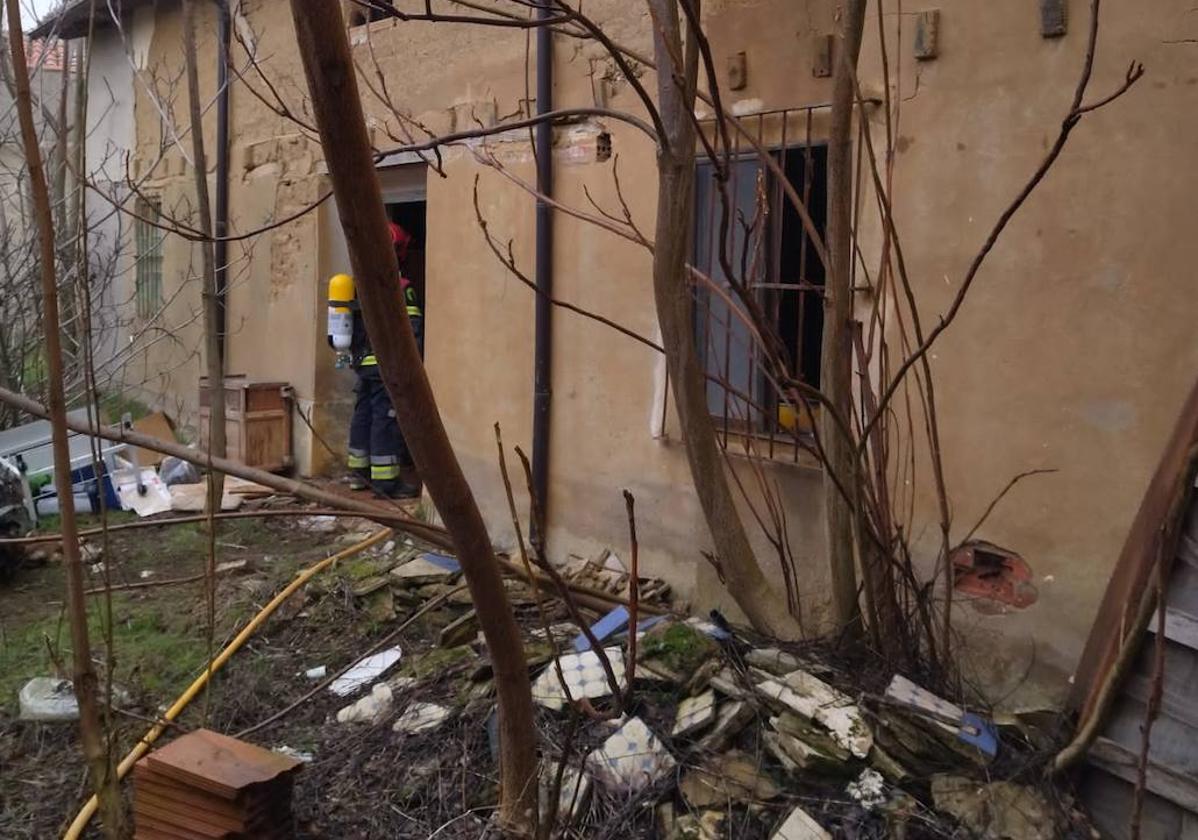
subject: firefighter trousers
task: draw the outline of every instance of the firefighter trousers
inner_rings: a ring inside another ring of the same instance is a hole
[[[355,404],[350,426],[348,466],[381,493],[388,494],[397,488],[400,482],[400,467],[412,465],[410,455],[396,419],[390,397],[384,386],[377,365],[366,365],[357,370],[358,379],[355,390]]]
[[[413,460],[398,424],[390,397],[384,386],[377,363],[361,365],[357,370],[357,382],[355,388],[355,404],[350,426],[347,467],[382,493],[389,495],[400,486],[400,467],[413,467]],[[423,355],[423,317],[412,317],[411,322],[421,355]]]

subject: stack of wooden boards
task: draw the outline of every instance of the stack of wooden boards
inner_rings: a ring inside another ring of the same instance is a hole
[[[202,728],[183,736],[144,757],[134,767],[135,840],[272,840],[294,837],[291,799],[294,777],[302,762]]]

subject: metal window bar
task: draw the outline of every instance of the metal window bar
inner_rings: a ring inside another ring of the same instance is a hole
[[[823,265],[813,258],[809,239],[789,203],[780,180],[759,160],[758,153],[734,131],[727,186],[731,206],[725,211],[713,164],[702,156],[696,168],[694,257],[696,265],[737,300],[737,283],[771,321],[785,346],[791,374],[817,386],[823,303]],[[745,314],[732,311],[725,299],[696,284],[694,314],[697,349],[708,376],[708,404],[717,426],[720,443],[726,448],[731,439],[749,436],[761,443],[769,457],[776,458],[778,441],[789,441],[788,452],[797,462],[801,446],[800,416],[780,411],[779,401],[763,369],[762,351],[744,324]],[[768,111],[741,118],[741,123],[787,174],[822,233],[826,183],[826,148],[814,138],[814,112],[830,107],[824,104]],[[713,119],[705,123],[717,152],[723,153]],[[721,223],[728,211],[726,241],[719,243]],[[765,213],[751,230],[761,200]],[[729,278],[722,255],[734,276]]]
[[[135,220],[134,232],[136,260],[135,269],[135,307],[138,318],[148,320],[156,314],[162,303],[163,231],[149,223],[146,219],[158,219],[161,215],[161,204],[158,199],[138,200],[137,209],[139,218]]]

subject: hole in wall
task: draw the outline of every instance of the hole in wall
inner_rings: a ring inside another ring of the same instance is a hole
[[[1005,612],[1012,608],[1023,609],[1035,603],[1038,598],[1038,592],[1033,582],[1032,569],[1022,557],[1015,552],[983,541],[971,541],[960,546],[951,555],[955,591],[969,598],[979,612]]]

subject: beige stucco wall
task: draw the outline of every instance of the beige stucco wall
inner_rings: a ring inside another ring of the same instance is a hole
[[[1107,8],[1092,94],[1106,92],[1132,57],[1144,61],[1150,73],[1127,98],[1083,121],[1058,165],[994,250],[962,315],[933,353],[954,534],[961,537],[1012,474],[1049,466],[1059,472],[1023,483],[1001,504],[978,535],[1021,552],[1035,572],[1040,599],[1027,610],[994,616],[957,609],[974,670],[998,696],[1022,685],[1022,696],[1058,696],[1064,690],[1127,525],[1198,359],[1190,334],[1198,309],[1193,276],[1193,168],[1185,165],[1195,125],[1192,47],[1163,43],[1177,37],[1185,4],[1170,0],[1148,15],[1123,5]],[[1085,20],[1077,8],[1064,39],[1042,40],[1035,5],[964,0],[941,10],[941,55],[917,66],[912,57],[911,4],[905,4],[902,38],[890,42],[891,70],[902,78],[894,193],[896,216],[926,324],[936,320],[996,216],[1043,154],[1068,103],[1079,67]],[[558,557],[627,543],[621,488],[637,495],[643,563],[701,606],[733,609],[702,554],[710,545],[672,419],[659,434],[664,374],[655,353],[594,323],[560,310],[555,313],[549,550]],[[428,174],[427,363],[443,418],[498,543],[512,539],[496,463],[493,424],[501,423],[507,445],[530,445],[533,294],[496,261],[473,219],[475,175],[481,210],[498,241],[511,243],[521,269],[532,270],[533,200],[460,147],[444,154],[445,176]],[[323,281],[341,252],[332,204],[232,249],[236,279],[230,298],[229,371],[291,382],[319,428],[336,437],[328,406],[345,405],[347,383],[323,345]],[[520,31],[386,22],[370,27],[374,53],[360,42],[354,52],[368,77],[377,58],[399,107],[434,130],[518,115],[524,100],[525,36]],[[830,4],[764,0],[727,0],[706,5],[717,69],[735,52],[747,52],[748,85],[728,98],[745,111],[827,102],[830,82],[811,76],[815,38],[832,30]],[[233,229],[239,233],[292,212],[323,193],[319,146],[235,84],[232,190]],[[636,245],[558,213],[556,224],[555,294],[652,337],[655,333],[648,255]],[[806,466],[781,463],[766,470],[785,490],[809,626],[818,627],[826,612],[819,473]],[[241,4],[264,70],[290,107],[301,113],[303,82],[285,9],[277,0]],[[630,208],[642,229],[653,230],[654,149],[635,129],[607,120]],[[579,162],[559,129],[555,191],[562,202],[586,209],[584,185],[599,203],[614,210],[613,162]],[[555,106],[592,105],[592,46],[558,39]],[[650,50],[642,6],[609,0],[586,8],[635,50]],[[925,570],[936,550],[934,506],[922,451],[912,532]],[[491,144],[516,177],[532,180],[529,146],[520,136]],[[860,77],[867,92],[883,90],[872,6]],[[172,10],[161,6],[151,52],[164,64],[174,59]],[[297,459],[305,471],[327,468],[329,460],[297,423]],[[143,155],[158,131],[157,114],[139,99],[137,115]],[[380,148],[396,117],[364,93]],[[879,231],[866,211],[860,241],[867,264],[876,268]],[[610,92],[609,107],[641,113],[634,95],[623,85]],[[169,382],[172,394],[192,391],[196,364]],[[167,263],[176,266],[187,250],[176,243]],[[879,145],[884,131],[877,115],[869,124]],[[177,178],[164,188],[183,191],[187,182]]]
[[[1198,320],[1198,243],[1184,232],[1194,225],[1198,172],[1189,164],[1191,139],[1198,128],[1198,78],[1191,49],[1171,42],[1194,35],[1186,3],[1104,4],[1094,76],[1085,101],[1093,101],[1115,89],[1132,59],[1143,62],[1147,74],[1125,98],[1083,119],[1051,173],[1015,218],[986,262],[960,316],[932,353],[955,535],[963,537],[1010,478],[1022,471],[1049,467],[1058,473],[1029,479],[1011,491],[978,534],[1021,553],[1033,570],[1040,600],[1026,610],[988,617],[968,607],[957,612],[959,625],[980,643],[969,663],[998,696],[1027,682],[1058,695],[1079,653],[1132,517],[1198,366],[1193,324]],[[925,326],[934,323],[956,292],[970,261],[999,215],[1041,161],[1069,106],[1081,69],[1088,15],[1083,3],[1070,3],[1069,33],[1061,39],[1042,39],[1035,4],[997,4],[974,0],[941,7],[941,50],[937,60],[913,62],[911,21],[903,24],[901,112],[894,177],[895,211]],[[875,26],[870,28],[863,79],[882,91]],[[917,520],[935,523],[932,497],[923,484]],[[925,557],[935,549],[935,527],[927,527],[919,542]],[[871,126],[876,143],[883,143],[884,129],[876,118]],[[862,238],[877,243],[876,224]]]

